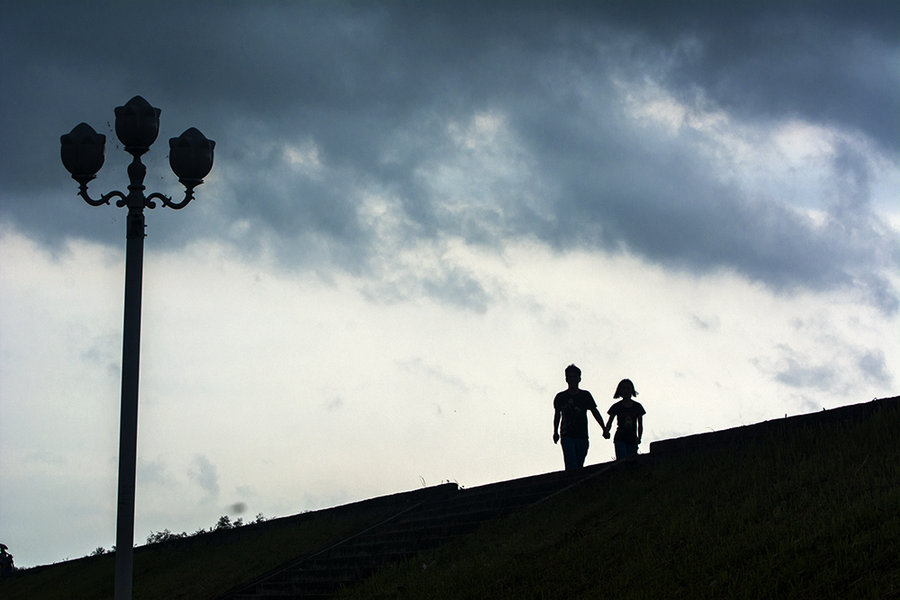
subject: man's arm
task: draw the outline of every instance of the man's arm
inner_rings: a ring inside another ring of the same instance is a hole
[[[560,437],[558,431],[559,426],[561,417],[561,411],[556,408],[554,416],[554,428],[553,439],[554,443],[558,442]]]
[[[603,430],[605,436],[608,432],[608,428],[604,423],[603,419],[601,415],[596,407],[593,407],[589,409],[591,413],[595,419],[600,425]]]
[[[614,415],[610,414],[607,422],[605,426],[604,427],[604,436],[605,438],[609,438],[611,427],[614,417]]]

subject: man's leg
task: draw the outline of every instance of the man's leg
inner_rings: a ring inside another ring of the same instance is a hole
[[[577,460],[575,444],[575,439],[568,437],[561,437],[560,442],[562,448],[564,459],[565,470],[571,470],[577,468],[576,464]]]
[[[588,450],[589,446],[589,440],[580,438],[576,440],[576,460],[577,468],[582,468],[584,464]]]

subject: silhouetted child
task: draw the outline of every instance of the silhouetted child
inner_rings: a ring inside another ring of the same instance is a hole
[[[614,416],[617,419],[617,429],[613,439],[617,460],[635,456],[643,433],[643,415],[647,413],[641,404],[632,399],[639,394],[630,379],[624,379],[618,383],[613,399],[621,398],[621,400],[612,405],[608,411],[609,419],[604,428],[604,438],[610,438],[609,433]]]
[[[581,370],[573,364],[565,368],[565,375],[568,386],[566,390],[558,393],[554,399],[554,430],[553,439],[554,443],[562,441],[565,469],[569,470],[582,468],[589,448],[587,412],[591,412],[604,431],[604,435],[608,436],[607,431],[592,395],[586,390],[579,389],[579,384],[581,380]]]

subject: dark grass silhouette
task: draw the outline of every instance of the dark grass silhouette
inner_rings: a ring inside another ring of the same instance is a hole
[[[895,441],[900,421],[900,399],[896,398],[651,445],[651,453],[631,462],[584,469],[591,478],[526,509],[400,563],[387,566],[371,578],[339,592],[341,598],[589,598],[611,596],[626,598],[830,598],[900,598],[900,445]],[[135,598],[219,598],[239,584],[334,543],[378,521],[410,499],[401,495],[356,504],[138,549],[136,559]],[[0,582],[0,598],[111,598],[113,563],[107,555],[27,570],[14,579]]]
[[[900,402],[896,399],[749,427],[671,444],[668,450],[610,470],[609,477],[597,478],[469,537],[384,572],[339,596],[343,598],[481,598],[504,599],[551,598],[900,598],[900,444],[895,440],[900,422]]]

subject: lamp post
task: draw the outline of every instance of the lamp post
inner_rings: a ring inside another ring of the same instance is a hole
[[[79,186],[78,195],[93,207],[108,204],[115,197],[117,207],[128,207],[126,230],[126,255],[119,458],[116,543],[115,600],[128,600],[132,597],[134,520],[137,438],[143,251],[145,232],[144,208],[155,208],[157,199],[172,209],[184,208],[193,198],[194,189],[212,169],[215,142],[207,139],[196,128],[190,128],[179,137],[170,139],[169,161],[171,168],[185,187],[184,199],[177,202],[160,193],[145,195],[143,182],[147,169],[140,160],[158,136],[160,109],[152,107],[143,97],[136,96],[127,103],[115,109],[115,133],[133,159],[127,170],[129,179],[128,194],[113,190],[94,200],[88,193],[88,185],[103,165],[105,137],[85,123],[78,124],[69,134],[61,136],[61,160]]]

